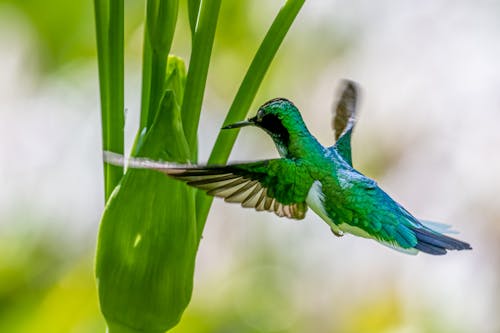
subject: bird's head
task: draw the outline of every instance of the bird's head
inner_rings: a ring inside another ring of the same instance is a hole
[[[255,126],[261,128],[271,136],[282,156],[287,155],[291,136],[302,133],[307,133],[307,130],[300,114],[296,106],[290,101],[284,98],[275,98],[262,105],[258,110],[256,115],[244,121],[239,122],[223,127],[223,129],[228,129],[239,128],[247,126]]]
[[[286,141],[291,132],[296,132],[301,130],[305,127],[301,116],[296,106],[290,101],[284,98],[275,98],[262,105],[258,110],[256,115],[246,120],[225,126],[223,129],[230,129],[248,126],[256,126],[261,128],[264,130],[274,138],[281,138]]]

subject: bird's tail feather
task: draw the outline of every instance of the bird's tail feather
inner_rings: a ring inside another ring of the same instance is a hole
[[[439,228],[429,228],[429,222],[421,226],[410,227],[417,239],[417,244],[413,247],[420,251],[434,255],[443,255],[447,253],[447,250],[462,250],[471,249],[470,244],[442,234],[436,229],[440,229],[446,232],[450,228],[443,224],[437,224],[433,223],[433,226]]]
[[[459,232],[455,230],[453,230],[451,225],[446,224],[438,222],[425,220],[419,219],[420,223],[424,225],[426,227],[433,230],[434,231],[445,234],[458,234]]]

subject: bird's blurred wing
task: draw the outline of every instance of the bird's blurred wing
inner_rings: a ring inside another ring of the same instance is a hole
[[[356,107],[358,96],[358,90],[356,84],[353,82],[345,79],[334,111],[334,118],[332,124],[335,134],[336,144],[330,148],[335,148],[344,159],[352,166],[351,143],[351,135],[356,122]]]
[[[241,203],[242,207],[253,208],[259,211],[268,211],[275,212],[278,216],[296,219],[304,219],[307,209],[305,199],[312,182],[309,176],[301,171],[295,161],[284,159],[273,159],[247,163],[233,164],[222,166],[211,166],[181,165],[138,158],[126,159],[121,155],[105,152],[105,161],[117,165],[126,165],[133,168],[143,168],[156,170],[178,179],[185,181],[189,185],[204,190],[210,195],[223,198],[227,202]]]

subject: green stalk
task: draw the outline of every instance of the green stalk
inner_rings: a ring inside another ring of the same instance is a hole
[[[150,127],[154,119],[164,92],[164,84],[165,80],[167,59],[174,35],[178,11],[178,0],[148,0],[147,5],[147,9],[143,53],[143,74],[142,89],[141,112],[140,126],[142,130]]]
[[[142,79],[141,100],[140,127],[138,133],[141,133],[144,128],[148,128],[149,119],[150,97],[151,91],[152,63],[152,51],[150,43],[148,31],[147,27],[145,27],[144,32],[143,56],[142,63]]]
[[[201,4],[198,21],[194,35],[191,55],[186,82],[185,93],[181,111],[184,130],[188,143],[191,148],[191,161],[197,161],[197,132],[209,65],[221,0],[204,0]],[[190,18],[193,12],[196,9],[190,9]]]
[[[95,12],[98,60],[100,90],[102,129],[102,144],[103,150],[110,150],[119,153],[123,153],[124,149],[124,59],[123,55],[124,49],[124,11],[123,0],[94,0]],[[123,168],[104,164],[104,173],[105,199],[107,200],[115,187],[119,182],[123,174]]]
[[[271,26],[259,48],[243,80],[227,115],[223,124],[229,124],[240,120],[246,116],[261,83],[278,49],[305,1],[306,0],[288,0],[281,9]],[[237,136],[240,130],[235,130],[225,131],[220,131],[215,143],[209,159],[208,164],[222,164],[226,163]],[[198,229],[199,235],[201,235],[213,198],[208,196],[200,190],[197,196],[197,213]]]
[[[192,40],[194,39],[194,35],[196,30],[196,25],[198,17],[200,5],[201,0],[188,0],[188,16],[190,27]]]

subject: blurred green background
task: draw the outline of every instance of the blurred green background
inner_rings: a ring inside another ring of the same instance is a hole
[[[255,107],[278,95],[292,99],[300,108],[310,129],[323,144],[332,144],[331,109],[339,79],[348,77],[360,83],[363,95],[359,122],[354,139],[354,163],[361,171],[376,179],[386,190],[419,217],[452,224],[475,250],[439,257],[402,255],[373,242],[349,236],[337,239],[313,212],[303,221],[291,221],[215,201],[199,249],[192,301],[175,332],[500,332],[500,203],[497,195],[500,182],[500,111],[500,43],[500,4],[489,1],[424,1],[316,1],[306,2],[276,58],[256,100]],[[98,225],[103,206],[98,85],[92,2],[88,1],[0,1],[0,332],[104,332],[105,326],[99,311],[93,271],[93,259]],[[206,160],[230,103],[261,39],[281,5],[281,1],[226,1],[222,4],[200,127],[200,161]],[[128,148],[139,119],[140,75],[144,5],[141,1],[126,1],[126,96]],[[248,160],[278,156],[269,138],[256,129],[242,130],[230,160]],[[172,52],[185,58],[189,55],[189,35],[186,11],[182,8]]]

